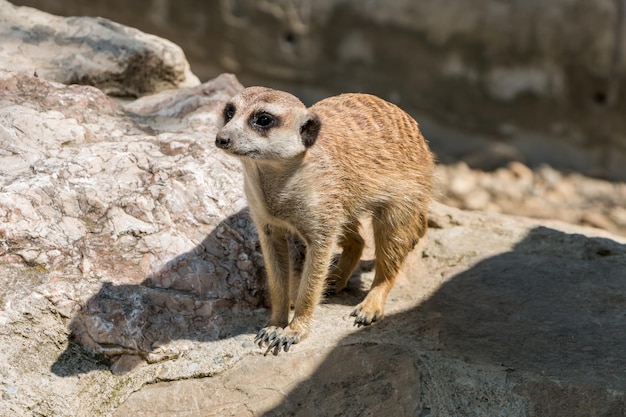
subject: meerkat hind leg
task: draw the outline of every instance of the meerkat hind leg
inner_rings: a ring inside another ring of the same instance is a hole
[[[364,249],[365,243],[358,230],[360,225],[358,221],[354,221],[343,227],[343,233],[339,240],[339,244],[342,248],[342,252],[339,259],[338,263],[331,268],[328,279],[327,295],[340,292],[346,287],[347,283],[359,262]]]
[[[423,235],[423,218],[422,214],[407,216],[401,216],[398,212],[386,215],[381,213],[373,218],[372,223],[374,234],[376,260],[375,265],[375,276],[370,289],[364,300],[356,306],[350,315],[355,317],[355,326],[368,325],[375,321],[382,319],[387,296],[395,283],[398,273],[405,259],[414,246],[418,238]]]

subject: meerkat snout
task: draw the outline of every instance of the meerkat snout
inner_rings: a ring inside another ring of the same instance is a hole
[[[227,149],[230,145],[230,138],[223,133],[221,132],[216,136],[215,145],[218,147],[223,149]]]

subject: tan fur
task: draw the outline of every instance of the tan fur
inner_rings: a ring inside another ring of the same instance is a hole
[[[252,216],[257,226],[265,260],[272,304],[272,315],[268,326],[258,333],[259,344],[267,343],[275,354],[302,340],[309,333],[314,309],[322,296],[327,276],[337,292],[344,289],[362,254],[364,242],[359,233],[359,218],[364,215],[372,216],[376,255],[375,277],[368,295],[354,310],[355,324],[366,325],[382,318],[385,301],[403,261],[427,228],[426,213],[432,191],[433,160],[416,122],[406,113],[394,105],[374,96],[362,94],[346,94],[322,100],[308,109],[295,97],[287,93],[260,87],[250,87],[234,97],[227,106],[226,124],[216,137],[216,145],[241,158],[245,175],[245,190]],[[289,233],[297,233],[306,244],[306,255],[293,318],[290,322],[290,260],[287,237]],[[264,130],[253,123],[263,114],[271,115],[275,124]],[[344,250],[337,265],[330,269],[335,243]]]

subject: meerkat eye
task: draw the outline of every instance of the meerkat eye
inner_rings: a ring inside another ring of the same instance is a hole
[[[224,122],[227,123],[234,117],[235,113],[235,108],[233,104],[232,103],[228,103],[225,107],[223,113],[224,118]]]
[[[255,125],[262,128],[268,128],[275,124],[275,119],[272,115],[265,113],[261,113],[254,116],[252,122]]]

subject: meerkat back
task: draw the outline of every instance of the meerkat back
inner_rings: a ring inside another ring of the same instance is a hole
[[[313,105],[310,110],[319,116],[321,121],[321,130],[316,145],[309,150],[313,157],[328,158],[329,154],[341,171],[352,174],[346,176],[350,181],[359,180],[349,191],[359,194],[363,192],[377,192],[383,196],[401,194],[414,195],[427,206],[432,191],[432,179],[434,164],[432,155],[416,121],[407,113],[395,105],[373,95],[351,93],[327,98]]]

